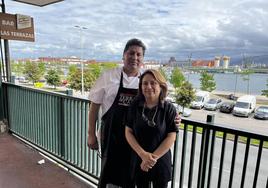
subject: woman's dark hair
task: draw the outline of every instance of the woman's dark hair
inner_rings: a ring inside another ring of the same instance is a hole
[[[149,69],[147,70],[141,75],[139,83],[139,87],[138,98],[144,100],[145,100],[144,96],[142,92],[142,82],[145,75],[150,74],[152,75],[159,84],[161,88],[161,90],[160,94],[159,99],[161,102],[165,99],[167,95],[168,87],[166,81],[166,80],[162,74],[158,71],[154,69]]]
[[[143,56],[144,56],[146,48],[144,44],[141,40],[134,38],[132,39],[131,39],[126,43],[123,53],[124,53],[132,46],[138,46],[142,48],[143,50]]]

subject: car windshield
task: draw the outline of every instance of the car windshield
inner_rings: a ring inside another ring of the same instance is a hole
[[[259,107],[257,110],[257,112],[261,112],[268,113],[268,107]]]
[[[197,96],[195,101],[197,102],[201,102],[203,99],[203,97],[201,96]]]
[[[241,102],[236,102],[235,107],[242,108],[249,109],[249,103]]]
[[[211,104],[216,104],[217,102],[217,100],[215,99],[211,99],[206,103]]]

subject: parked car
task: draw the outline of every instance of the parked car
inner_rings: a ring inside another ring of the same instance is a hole
[[[268,106],[259,106],[256,110],[254,116],[254,118],[259,119],[261,119],[268,120]]]
[[[221,112],[228,113],[232,113],[233,109],[235,105],[235,103],[233,102],[223,102],[220,107],[221,108],[219,108]]]
[[[234,114],[232,115],[248,117],[250,114],[254,112],[256,105],[256,97],[252,95],[246,95],[239,97],[237,100],[232,113]]]
[[[192,102],[190,106],[192,108],[201,109],[203,108],[205,103],[209,100],[210,94],[209,96],[209,92],[205,91],[199,91],[196,93],[196,97],[195,101]]]
[[[185,107],[183,111],[183,107],[182,106],[177,104],[178,103],[172,103],[175,107],[177,111],[177,112],[182,114],[182,116],[187,117],[189,117],[191,115],[192,111],[191,109]]]
[[[218,98],[217,99],[213,98],[209,99],[204,105],[204,108],[207,110],[211,110],[215,111],[215,110],[219,109],[222,103],[222,100]]]
[[[175,98],[169,95],[164,99],[167,101],[172,102],[170,103],[175,103]]]
[[[235,100],[235,101],[239,98],[233,94],[229,94],[231,95],[228,95],[228,98],[231,100]]]
[[[14,79],[18,80],[19,83],[27,83],[27,81],[25,77],[23,76],[19,76],[21,77],[17,77]]]

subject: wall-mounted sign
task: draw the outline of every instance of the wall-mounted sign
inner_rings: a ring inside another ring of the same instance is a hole
[[[32,27],[32,24],[31,17],[29,16],[18,14],[16,15],[17,23],[17,29],[21,29],[30,28]]]
[[[21,15],[19,14],[15,15],[3,13],[0,13],[0,35],[1,39],[13,40],[30,41],[34,42],[35,40],[34,33],[34,29],[33,18],[32,18],[29,16]]]

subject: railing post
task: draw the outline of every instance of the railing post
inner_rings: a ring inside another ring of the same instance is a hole
[[[198,177],[198,183],[197,187],[199,188],[203,188],[208,186],[208,181],[209,169],[210,171],[209,165],[211,153],[212,152],[211,149],[212,148],[211,143],[212,145],[211,138],[211,129],[207,127],[204,127],[203,129],[202,144],[200,154],[199,166]],[[210,124],[214,124],[215,115],[214,114],[210,114],[208,115],[207,116],[207,123]],[[213,153],[212,154],[213,156]]]
[[[0,133],[5,132],[6,130],[6,126],[3,121],[4,119],[4,106],[3,95],[3,91],[2,82],[1,69],[0,71]]]
[[[209,129],[207,128],[203,128],[203,133],[202,141],[203,147],[201,147],[200,155],[199,166],[198,184],[198,188],[202,188],[206,187],[205,185],[205,181],[207,177],[207,169],[208,155],[209,137]]]
[[[59,141],[60,145],[60,153],[62,158],[63,158],[67,157],[65,155],[65,126],[64,121],[65,123],[64,119],[65,121],[64,110],[64,98],[60,98],[60,120],[59,118],[60,122],[60,137]]]
[[[10,82],[14,84],[15,84],[15,79],[16,77],[15,76],[11,76],[11,78]]]
[[[176,180],[175,182],[176,177],[177,161],[178,155],[177,157],[178,150],[179,136],[179,132],[177,132],[176,135],[176,140],[174,144],[173,157],[173,164],[172,173],[172,177],[171,188],[175,188]]]
[[[0,122],[1,121],[2,121],[4,117],[4,108],[3,95],[2,80],[2,73],[1,72],[2,72],[0,68]]]
[[[214,124],[215,118],[215,114],[209,114],[208,113],[207,118],[206,122],[208,123],[210,123]]]
[[[9,41],[7,39],[3,39],[4,43],[4,50],[3,48],[4,54],[4,59],[2,56],[2,59],[1,60],[5,63],[4,67],[5,65],[5,70],[4,75],[5,73],[6,79],[9,83],[10,81],[11,71],[10,58],[9,45]],[[6,13],[5,7],[5,3],[4,0],[2,0],[1,3],[2,13]],[[1,45],[0,43],[1,47],[1,52],[2,52],[2,39],[0,39]],[[1,54],[3,57],[3,53],[2,53]]]
[[[180,175],[179,184],[179,188],[183,188],[184,180],[185,163],[186,153],[187,142],[188,138],[187,140],[188,132],[188,124],[184,124],[183,138],[182,145],[181,160]]]
[[[71,89],[67,89],[66,92],[67,95],[69,96],[73,96],[73,90]]]

